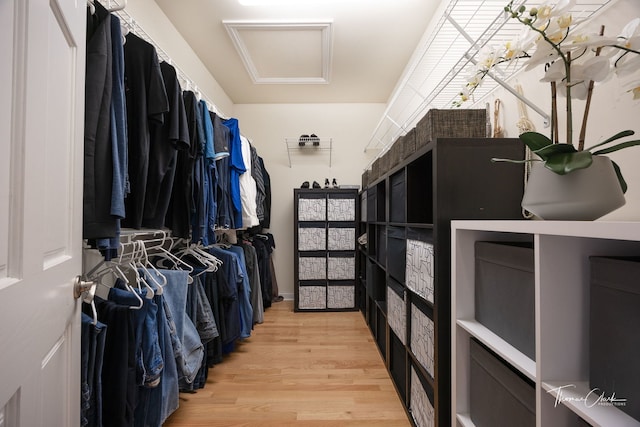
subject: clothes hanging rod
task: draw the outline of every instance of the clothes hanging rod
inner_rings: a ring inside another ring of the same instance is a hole
[[[175,68],[178,78],[185,82],[187,87],[186,90],[193,90],[197,97],[204,100],[216,114],[225,119],[231,118],[223,113],[216,104],[211,101],[208,97],[198,90],[197,84],[179,67],[172,61],[170,57],[136,21],[133,16],[128,13],[125,8],[128,0],[99,0],[107,10],[119,17],[122,24],[128,27],[130,31],[152,45],[155,49],[159,58]]]

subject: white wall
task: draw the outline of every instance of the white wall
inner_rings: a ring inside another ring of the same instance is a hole
[[[264,161],[270,175],[272,187],[271,231],[274,235],[277,247],[274,255],[274,259],[280,293],[286,297],[293,297],[293,265],[294,261],[293,246],[293,189],[299,187],[304,181],[324,183],[325,178],[337,179],[338,184],[360,184],[362,172],[375,152],[364,153],[364,148],[385,108],[384,104],[247,104],[235,106],[234,114],[239,120],[242,133],[251,139]],[[284,138],[313,133],[322,138],[333,138],[332,162],[330,168],[328,153],[293,149],[290,168]],[[300,151],[311,154],[301,156]]]
[[[614,78],[595,86],[589,117],[586,138],[586,147],[591,146],[623,130],[630,129],[636,131],[635,139],[640,139],[640,100],[633,101],[631,94],[623,92],[624,84],[632,79],[621,80]],[[606,216],[601,220],[640,220],[640,147],[634,147],[611,154],[611,158],[619,164],[629,188],[626,194],[626,205]],[[598,32],[600,25],[605,25],[605,35],[617,35],[624,26],[634,17],[640,17],[640,0],[619,0],[613,2],[598,16],[589,21],[589,28],[593,28],[593,32]],[[548,84],[538,82],[542,75],[542,66],[529,72],[522,73],[511,81],[512,85],[520,83],[526,97],[543,110],[550,111],[550,90]],[[478,102],[475,108],[484,108],[485,102],[489,102],[493,111],[494,99],[499,98],[502,102],[502,126],[506,132],[506,137],[518,137],[516,123],[520,117],[516,97],[502,89],[489,98]],[[574,142],[578,139],[585,103],[578,101],[573,103],[574,115]],[[529,118],[534,121],[538,132],[548,134],[548,128],[544,128],[542,118],[532,110],[528,109]],[[564,98],[559,98],[559,117],[562,121],[559,128],[561,141],[565,136],[563,115],[565,107]],[[634,80],[640,79],[640,70],[633,75]]]

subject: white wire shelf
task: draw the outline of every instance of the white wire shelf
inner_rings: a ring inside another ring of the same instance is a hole
[[[460,90],[465,86],[467,75],[471,74],[475,62],[481,49],[486,46],[503,44],[521,33],[523,26],[505,14],[504,9],[509,0],[444,0],[407,67],[365,149],[377,149],[381,155],[400,136],[411,130],[429,109],[450,109],[458,98]],[[577,0],[572,12],[573,16],[581,20],[589,18],[613,0]],[[513,62],[494,68],[496,76],[504,82],[524,67],[523,62]],[[474,93],[474,100],[482,100],[501,85],[496,80],[484,79],[483,83]],[[515,0],[514,9],[524,4],[528,8],[541,5],[542,1]],[[525,100],[534,111],[544,115],[541,109]]]

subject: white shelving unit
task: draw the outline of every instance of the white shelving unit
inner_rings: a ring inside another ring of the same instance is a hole
[[[499,221],[452,221],[452,361],[452,425],[473,426],[470,414],[470,368],[469,341],[473,336],[508,362],[536,384],[536,427],[558,427],[575,425],[576,416],[594,426],[640,426],[640,421],[632,418],[614,406],[608,406],[585,400],[589,393],[589,256],[640,255],[640,222]],[[475,288],[475,241],[530,241],[534,243],[535,275],[535,362],[475,320],[474,304]]]
[[[288,137],[284,139],[288,155],[289,167],[292,167],[292,159],[300,158],[319,155],[326,157],[330,168],[332,165],[332,138],[314,137]],[[305,145],[300,145],[302,141]]]

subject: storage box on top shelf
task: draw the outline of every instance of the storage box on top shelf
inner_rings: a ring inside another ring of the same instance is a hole
[[[485,109],[431,109],[426,114],[416,125],[416,148],[419,148],[433,141],[437,138],[482,138],[487,136],[487,118]]]
[[[536,405],[535,386],[528,380],[520,375],[504,361],[471,337],[470,346],[470,413],[471,419],[476,427],[524,427],[536,425]]]
[[[402,141],[402,147],[401,160],[407,159],[410,156],[416,151],[416,129],[415,127],[408,131],[405,135]]]
[[[371,168],[371,172],[369,178],[369,184],[371,184],[378,180],[380,177],[382,173],[381,172],[382,161],[380,157],[377,157],[372,163]]]
[[[597,395],[616,399],[612,404],[640,422],[640,365],[638,356],[640,351],[640,334],[637,329],[640,324],[640,288],[638,281],[640,274],[640,257],[591,257],[590,327],[590,388],[597,390]]]
[[[390,168],[391,156],[390,152],[386,151],[380,158],[381,159],[380,170],[380,177],[386,175]]]
[[[475,282],[475,319],[533,360],[535,360],[535,297],[534,254],[532,246],[526,242],[489,242],[477,241],[475,248],[476,265]]]
[[[362,189],[365,190],[366,190],[370,182],[371,170],[372,169],[368,169],[364,171],[362,175]]]
[[[392,145],[389,150],[390,156],[390,161],[389,168],[392,169],[400,163],[402,159],[402,148],[404,136],[401,136],[396,139]]]

